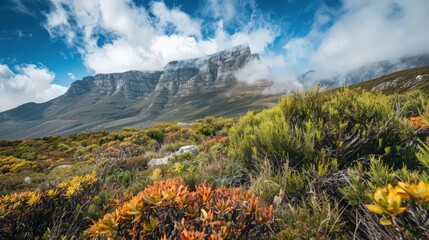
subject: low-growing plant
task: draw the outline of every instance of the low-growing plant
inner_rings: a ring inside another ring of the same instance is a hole
[[[77,237],[88,224],[85,220],[85,212],[97,195],[100,189],[100,186],[94,172],[82,177],[78,176],[69,181],[59,183],[54,187],[44,190],[40,190],[17,193],[7,195],[0,198],[0,239],[32,239],[39,238],[47,234],[50,239],[66,238]]]
[[[207,238],[214,239],[257,239],[272,238],[271,228],[274,217],[273,207],[261,208],[257,197],[246,192],[242,192],[238,189],[231,191],[224,187],[214,189],[207,183],[200,184],[195,191],[190,191],[183,181],[176,178],[157,182],[134,197],[129,201],[122,204],[115,210],[94,223],[88,230],[92,239],[106,238],[143,239],[203,239]]]
[[[329,198],[323,195],[321,196],[316,196],[303,200],[300,204],[295,206],[289,205],[278,210],[277,219],[277,226],[280,230],[277,235],[277,239],[349,239],[346,234],[344,220],[341,218],[344,210],[341,207],[338,202],[331,203]]]

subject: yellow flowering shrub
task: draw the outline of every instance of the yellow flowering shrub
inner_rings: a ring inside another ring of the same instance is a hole
[[[405,222],[399,219],[399,215],[405,213],[411,209],[424,203],[429,202],[429,184],[421,181],[413,184],[409,183],[400,182],[394,187],[390,184],[385,187],[376,190],[372,197],[373,203],[371,204],[365,205],[368,210],[382,216],[379,222],[383,225],[391,227],[399,232],[404,233],[407,237],[414,236],[416,233]]]
[[[10,194],[0,197],[0,239],[33,239],[42,236],[47,230],[56,231],[61,235],[49,237],[55,238],[59,236],[66,236],[71,227],[76,234],[81,232],[88,224],[83,214],[91,201],[96,197],[100,189],[100,186],[94,172],[84,176],[75,176],[72,180],[62,182],[52,188],[45,190],[28,191],[20,193],[16,193]],[[67,229],[56,224],[64,222],[70,225]]]

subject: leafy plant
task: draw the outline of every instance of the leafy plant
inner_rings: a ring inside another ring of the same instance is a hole
[[[258,239],[271,237],[272,232],[270,226],[272,225],[274,212],[273,207],[261,208],[257,197],[245,191],[241,193],[238,188],[232,192],[224,187],[214,189],[207,183],[200,184],[195,191],[190,191],[183,181],[176,178],[157,182],[148,187],[130,200],[121,204],[115,211],[107,214],[101,219],[97,221],[87,230],[93,239],[106,237],[113,239],[117,238],[134,239],[144,238],[149,239],[202,239],[206,237],[213,239],[238,239],[247,238]]]
[[[69,181],[62,182],[52,188],[44,190],[29,191],[20,193],[9,194],[0,198],[0,239],[32,239],[43,236],[48,231],[49,238],[59,238],[63,237],[70,238],[79,235],[88,224],[85,220],[84,214],[93,200],[97,198],[100,186],[94,172],[84,176],[77,176]],[[64,227],[64,223],[67,223],[68,227]]]

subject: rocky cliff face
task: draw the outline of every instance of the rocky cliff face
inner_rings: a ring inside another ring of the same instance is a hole
[[[0,114],[0,138],[34,137],[55,134],[64,134],[74,132],[104,129],[115,129],[126,126],[142,127],[157,121],[173,121],[190,120],[203,117],[207,115],[239,115],[250,109],[260,109],[266,106],[266,102],[274,102],[278,99],[261,94],[266,85],[245,86],[237,83],[234,74],[252,60],[259,59],[258,55],[252,54],[248,45],[242,45],[231,49],[200,58],[177,61],[173,61],[167,64],[162,71],[130,71],[122,73],[100,74],[90,76],[74,82],[65,94],[53,100],[40,104],[26,104]]]
[[[86,77],[81,80],[75,81],[66,93],[61,97],[61,100],[73,99],[78,96],[83,96],[90,95],[95,97],[92,101],[99,101],[105,98],[112,98],[117,95],[126,99],[135,100],[149,96],[154,100],[149,109],[156,110],[160,110],[167,104],[172,101],[179,98],[195,96],[204,93],[216,91],[221,91],[237,83],[236,79],[234,76],[235,72],[243,67],[249,62],[259,58],[257,54],[251,54],[250,48],[246,45],[240,45],[240,46],[200,58],[169,62],[162,71],[149,72],[135,71],[130,71],[123,73],[102,74]]]
[[[216,91],[221,91],[237,83],[237,81],[234,75],[236,71],[244,67],[249,62],[260,57],[256,54],[252,54],[248,45],[241,45],[231,49],[220,52],[201,58],[170,62],[164,69],[154,93],[153,93],[157,104],[153,104],[150,108],[162,108],[172,100],[179,98],[194,96],[205,93]]]
[[[126,99],[135,99],[146,96],[152,93],[159,81],[162,71],[147,72],[137,71],[129,71],[124,73],[100,74],[93,76],[86,77],[81,80],[75,81],[64,95],[66,97],[73,97],[90,93],[101,96],[109,96],[121,93]]]

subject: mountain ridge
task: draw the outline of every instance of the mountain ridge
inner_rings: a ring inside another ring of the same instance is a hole
[[[132,70],[121,73],[103,73],[85,77],[72,83],[66,93],[52,100],[42,103],[27,103],[10,110],[0,113],[0,138],[11,139],[26,137],[38,137],[47,135],[106,129],[117,129],[124,126],[143,127],[158,122],[158,118],[163,121],[174,114],[177,120],[192,120],[205,115],[211,115],[220,116],[226,112],[216,105],[230,105],[236,112],[229,112],[226,116],[239,115],[248,110],[262,109],[277,101],[277,97],[263,94],[262,90],[272,83],[266,82],[250,85],[238,82],[234,74],[248,63],[259,59],[258,54],[252,54],[248,45],[244,44],[203,57],[170,62],[160,71],[142,71]],[[241,96],[231,102],[232,98],[226,96]]]

